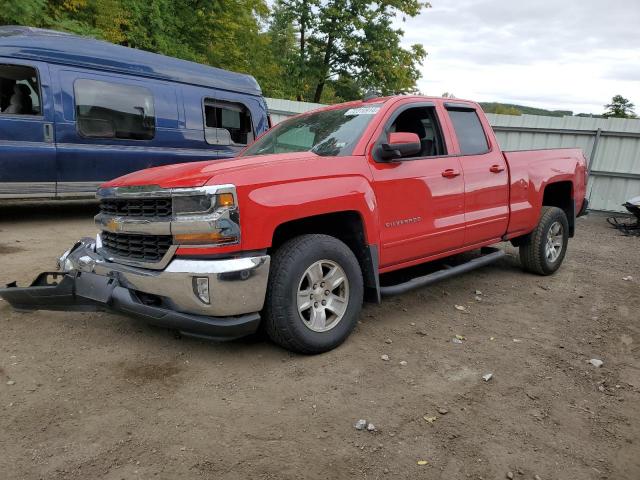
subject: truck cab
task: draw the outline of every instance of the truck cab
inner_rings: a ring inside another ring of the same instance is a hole
[[[143,317],[150,322],[191,334],[215,338],[235,338],[252,332],[262,323],[270,337],[285,348],[302,353],[321,353],[342,344],[356,324],[363,300],[376,301],[485,265],[505,256],[495,244],[508,240],[519,247],[523,269],[541,275],[553,274],[561,265],[578,216],[585,211],[586,162],[580,149],[502,152],[482,111],[475,102],[416,96],[394,96],[331,106],[290,118],[265,133],[233,159],[154,168],[131,174],[103,184],[98,193],[101,211],[95,218],[101,233],[94,239],[82,239],[59,259],[60,272],[41,274],[30,288],[8,287],[0,295],[19,308],[111,309]],[[384,279],[388,274],[465,252],[477,252],[465,261],[393,284]]]

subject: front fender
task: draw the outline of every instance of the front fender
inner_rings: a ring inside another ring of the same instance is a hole
[[[242,238],[242,248],[246,250],[257,250],[270,247],[276,228],[284,223],[323,214],[351,211],[357,212],[362,220],[366,242],[370,245],[377,245],[379,241],[376,212],[376,199],[370,184],[365,177],[355,175],[338,177],[305,179],[249,188],[244,193],[245,204],[241,210]]]

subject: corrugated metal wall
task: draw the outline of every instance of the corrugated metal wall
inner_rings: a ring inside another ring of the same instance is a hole
[[[324,106],[323,104],[310,103],[306,102],[300,102],[280,99],[266,98],[267,103],[272,119],[274,125],[288,117]]]
[[[640,120],[632,119],[606,119],[583,117],[553,117],[529,115],[516,116],[488,114],[488,118],[494,129],[503,150],[516,150],[550,148],[577,147],[581,148],[590,163],[591,177],[588,189],[590,207],[595,210],[616,211],[625,211],[621,204],[626,200],[634,196],[640,195]],[[275,124],[287,117],[317,108],[323,105],[317,104],[267,98],[267,102]]]

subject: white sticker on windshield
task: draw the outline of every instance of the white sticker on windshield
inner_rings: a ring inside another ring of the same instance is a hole
[[[370,107],[365,107],[353,108],[346,111],[344,115],[346,116],[367,115],[375,115],[380,110],[380,106],[368,106]]]

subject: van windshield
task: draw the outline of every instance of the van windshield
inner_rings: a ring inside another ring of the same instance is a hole
[[[243,152],[242,156],[263,155],[277,153],[301,152],[310,151],[322,156],[346,156],[350,155],[368,124],[380,109],[381,104],[374,104],[363,107],[324,110],[283,121],[265,134]]]

